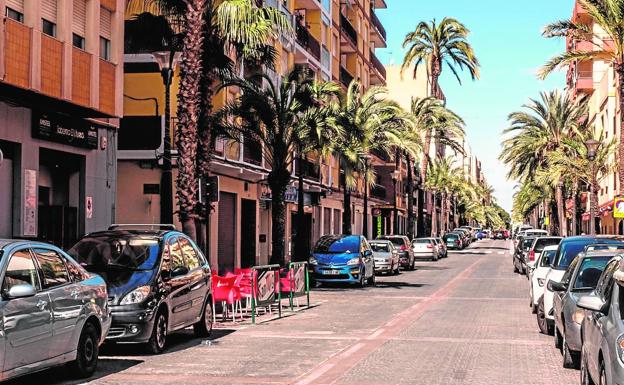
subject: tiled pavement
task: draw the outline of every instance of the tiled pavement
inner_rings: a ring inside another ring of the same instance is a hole
[[[176,336],[168,352],[159,356],[145,356],[136,347],[126,346],[105,350],[97,374],[91,381],[95,384],[351,384],[394,384],[553,385],[578,383],[578,372],[561,368],[561,356],[554,348],[552,338],[538,334],[535,319],[528,306],[527,279],[511,273],[511,258],[507,251],[509,244],[501,241],[480,241],[465,252],[451,254],[450,258],[436,262],[420,262],[418,271],[378,279],[378,287],[362,289],[334,287],[316,289],[312,295],[312,301],[321,305],[287,318],[256,326],[240,326],[216,331],[210,344],[192,338],[190,331]],[[66,373],[60,368],[12,381],[16,384],[47,383],[64,383]]]

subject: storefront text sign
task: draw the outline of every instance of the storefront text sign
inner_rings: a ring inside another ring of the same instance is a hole
[[[614,218],[624,218],[624,198],[616,198],[614,199],[613,210],[613,214]]]
[[[23,200],[24,208],[22,225],[22,235],[26,237],[33,237],[37,235],[37,225],[36,221],[37,203],[37,170],[24,169],[24,183]]]
[[[284,201],[293,203],[297,202],[298,198],[298,191],[296,187],[292,185],[289,185],[286,190],[284,194]],[[261,185],[260,194],[260,200],[269,201],[272,199],[272,194],[270,189],[268,185]]]
[[[97,126],[83,119],[68,118],[50,114],[33,112],[32,119],[32,136],[36,138],[83,148],[94,149],[98,149],[98,130]]]

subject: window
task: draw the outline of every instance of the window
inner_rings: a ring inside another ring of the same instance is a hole
[[[35,256],[40,266],[43,276],[43,285],[44,289],[54,288],[68,283],[70,280],[68,271],[62,258],[55,251],[47,249],[34,249]]]
[[[68,269],[70,277],[73,282],[80,282],[88,278],[88,276],[86,272],[80,267],[76,264],[66,260],[66,265]]]
[[[199,267],[202,263],[197,251],[193,246],[189,240],[183,237],[178,238],[178,242],[183,253],[188,269],[192,270]]]
[[[56,36],[56,24],[52,22],[45,19],[42,19],[42,32],[47,35],[54,37]]]
[[[7,7],[6,8],[6,16],[9,18],[19,22],[22,23],[24,22],[24,14],[11,8]]]
[[[103,37],[100,37],[100,58],[107,61],[110,61],[111,57],[111,41]]]
[[[85,48],[85,38],[75,33],[73,33],[72,36],[72,43],[74,47],[84,50]]]
[[[177,268],[185,266],[182,250],[179,243],[177,239],[172,239],[169,243],[169,249],[171,272]]]
[[[41,288],[39,282],[37,270],[29,250],[19,250],[12,255],[7,268],[1,292],[6,293],[14,286],[22,284],[27,284],[31,285],[38,290]]]
[[[608,263],[611,257],[592,257],[590,258],[585,258],[580,267],[574,283],[573,290],[593,290],[596,286],[598,280],[607,263]]]
[[[617,258],[609,262],[599,280],[596,286],[596,295],[606,301],[609,299],[613,283],[613,275],[618,268],[621,259]]]

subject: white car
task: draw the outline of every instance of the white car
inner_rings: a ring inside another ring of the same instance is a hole
[[[539,299],[544,293],[544,288],[546,284],[546,277],[551,268],[551,264],[556,253],[558,245],[551,246],[546,246],[536,260],[528,263],[529,267],[529,278],[530,284],[529,288],[530,306],[534,314],[537,312],[537,307]]]
[[[436,261],[440,258],[440,253],[437,244],[433,238],[417,238],[412,241],[412,248],[414,253],[415,259],[428,259]]]

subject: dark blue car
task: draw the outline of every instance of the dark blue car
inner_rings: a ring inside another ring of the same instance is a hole
[[[344,283],[356,283],[363,287],[368,284],[375,285],[374,262],[372,250],[365,237],[356,235],[327,235],[320,238],[316,244],[309,262],[312,276],[315,281],[321,283],[337,282]]]

